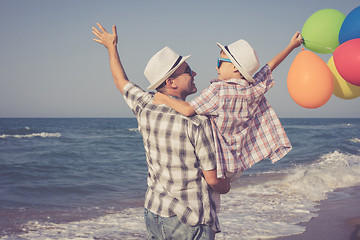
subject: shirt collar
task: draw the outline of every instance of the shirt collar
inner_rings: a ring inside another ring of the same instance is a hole
[[[224,82],[233,84],[237,84],[243,86],[249,86],[249,82],[245,79],[231,79],[223,81],[223,80],[218,79],[214,79],[210,81],[210,83],[219,82]]]
[[[174,99],[181,100],[183,100],[179,97],[170,95],[166,95]]]

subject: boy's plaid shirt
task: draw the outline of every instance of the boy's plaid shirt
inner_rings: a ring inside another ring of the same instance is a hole
[[[148,187],[145,198],[145,207],[150,211],[163,217],[168,217],[176,215],[180,221],[188,225],[204,224],[210,226],[216,231],[220,231],[215,204],[211,196],[211,189],[202,176],[202,170],[212,170],[216,168],[215,153],[215,147],[210,122],[206,116],[196,116],[189,118],[182,115],[170,108],[164,105],[152,105],[153,93],[146,92],[134,84],[129,83],[125,86],[123,95],[126,102],[132,110],[138,120],[139,130],[143,137],[143,139],[148,167],[148,176],[147,181]]]
[[[197,114],[201,114],[208,115],[211,119],[217,154],[217,165],[218,177],[223,177],[226,171],[233,172],[242,172],[249,168],[255,163],[268,157],[273,163],[285,156],[292,148],[291,144],[277,116],[264,95],[274,84],[271,72],[271,70],[267,64],[254,76],[255,84],[250,84],[244,79],[234,79],[225,81],[219,80],[212,80],[209,88],[205,89],[201,94],[189,103],[193,107]]]

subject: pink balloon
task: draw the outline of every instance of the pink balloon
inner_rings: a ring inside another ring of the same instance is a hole
[[[334,61],[336,68],[343,79],[352,84],[360,87],[360,38],[356,38],[345,42],[335,49],[333,56]]]

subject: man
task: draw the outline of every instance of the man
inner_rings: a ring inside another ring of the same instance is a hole
[[[113,34],[109,33],[98,23],[98,29],[93,26],[93,33],[96,37],[95,41],[105,46],[108,50],[111,70],[115,84],[123,95],[125,100],[136,116],[143,139],[148,168],[148,177],[147,181],[148,187],[145,197],[145,216],[148,238],[153,239],[214,239],[215,233],[220,230],[216,213],[217,209],[213,197],[213,191],[224,194],[230,190],[229,182],[225,179],[217,179],[216,174],[215,147],[209,120],[203,116],[186,117],[163,105],[156,105],[152,103],[154,93],[145,92],[133,83],[129,82],[120,60],[117,49],[117,38],[116,27],[113,25]],[[194,81],[195,74],[185,61],[191,56],[182,57],[166,46],[150,59],[145,70],[145,75],[150,82],[149,89],[155,89],[174,98],[185,100],[187,96],[197,91]]]

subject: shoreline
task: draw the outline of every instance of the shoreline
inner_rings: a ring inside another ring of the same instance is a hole
[[[319,203],[319,211],[317,212],[319,216],[314,218],[307,222],[298,224],[298,225],[306,227],[306,231],[301,234],[274,238],[271,240],[303,240],[316,239],[339,240],[360,240],[360,186],[338,189],[331,193],[329,193],[329,198]]]

